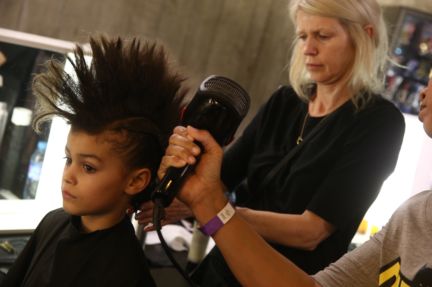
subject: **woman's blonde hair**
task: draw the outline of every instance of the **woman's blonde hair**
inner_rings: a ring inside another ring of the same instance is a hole
[[[379,4],[374,0],[291,0],[290,5],[290,16],[295,26],[297,13],[300,10],[308,14],[338,19],[345,28],[350,37],[355,50],[355,54],[352,66],[347,74],[348,81],[348,85],[354,96],[352,100],[357,107],[361,107],[364,104],[375,94],[382,92],[384,86],[385,70],[388,58],[388,40],[387,31]],[[298,48],[297,41],[294,41],[294,49],[291,58],[291,63],[289,75],[291,84],[300,97],[308,100],[309,96],[305,87],[310,87],[313,83],[309,77],[305,68],[303,52]],[[371,37],[364,28],[368,26],[372,27],[373,32]]]

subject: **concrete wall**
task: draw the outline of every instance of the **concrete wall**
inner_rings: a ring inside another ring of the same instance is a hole
[[[414,8],[423,11],[423,12],[432,13],[432,1],[428,0],[378,0],[379,3],[384,6],[402,6]]]
[[[1,0],[0,5],[0,27],[71,41],[85,42],[89,34],[96,32],[103,32],[113,35],[129,35],[158,40],[166,45],[190,77],[193,88],[209,74],[221,74],[236,80],[248,90],[252,98],[252,105],[249,116],[255,113],[258,106],[269,97],[271,93],[279,84],[287,83],[287,73],[286,68],[292,36],[292,26],[287,16],[287,0],[104,0],[80,1],[76,0]],[[432,13],[432,0],[379,0],[384,5],[396,4],[413,7]]]

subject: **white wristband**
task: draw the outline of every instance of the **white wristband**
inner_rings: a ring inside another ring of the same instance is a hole
[[[217,231],[232,218],[235,213],[235,210],[233,206],[232,206],[229,201],[222,210],[218,212],[219,213],[204,225],[199,228],[200,231],[206,235],[211,236]]]

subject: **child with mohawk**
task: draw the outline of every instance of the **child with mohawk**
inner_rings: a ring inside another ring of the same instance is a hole
[[[62,64],[52,61],[48,62],[46,72],[35,77],[33,86],[37,101],[36,114],[32,125],[38,131],[42,123],[54,116],[61,116],[71,125],[65,149],[66,159],[62,181],[63,208],[49,212],[38,225],[26,246],[8,273],[2,286],[155,286],[147,265],[145,256],[136,236],[130,219],[125,212],[135,197],[149,196],[149,187],[156,176],[156,172],[173,127],[177,124],[183,94],[180,90],[183,79],[169,67],[164,49],[155,43],[143,42],[135,38],[129,40],[102,36],[90,38],[92,61],[90,65],[86,64],[85,54],[82,47],[78,45],[75,50],[75,61],[67,59],[72,63],[76,78],[64,72]]]

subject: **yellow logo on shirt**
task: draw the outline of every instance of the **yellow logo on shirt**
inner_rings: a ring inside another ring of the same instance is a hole
[[[402,275],[401,270],[400,258],[399,258],[394,261],[381,268],[380,274],[379,277],[379,286],[382,287],[409,287],[410,285],[410,281],[405,278],[406,277]]]

